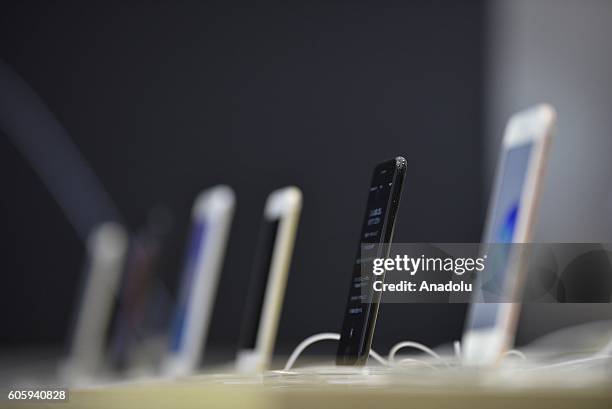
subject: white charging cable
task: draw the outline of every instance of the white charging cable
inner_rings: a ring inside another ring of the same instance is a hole
[[[441,358],[436,352],[424,345],[417,342],[409,341],[405,341],[397,344],[391,349],[387,359],[384,358],[373,349],[370,348],[369,355],[383,366],[390,366],[395,365],[395,356],[400,349],[410,347],[420,350],[434,357],[449,366],[451,365]],[[340,334],[336,333],[319,333],[311,336],[300,342],[290,355],[283,370],[288,371],[292,368],[295,363],[304,350],[311,345],[318,342],[328,340],[340,340]],[[398,364],[417,363],[433,368],[435,367],[424,361],[416,359],[406,358],[398,362]]]
[[[518,350],[514,349],[512,349],[503,353],[503,357],[507,357],[514,356],[518,357],[523,360],[527,360],[527,359],[526,355],[522,352]]]
[[[292,368],[296,361],[304,350],[311,345],[317,342],[328,340],[340,340],[340,334],[336,333],[319,333],[311,336],[305,339],[301,342],[298,345],[293,351],[288,359],[286,364],[283,370],[288,371]],[[370,348],[369,355],[382,365],[387,366],[390,364],[373,349]]]
[[[417,363],[437,370],[433,365],[425,361],[411,358],[405,358],[395,363],[395,356],[399,350],[410,347],[421,351],[433,357],[447,366],[451,366],[449,362],[444,359],[430,348],[420,343],[412,341],[403,341],[393,346],[390,351],[387,359],[384,358],[373,349],[370,348],[369,355],[383,366],[392,366],[400,364],[412,364]],[[299,343],[289,357],[283,370],[288,371],[291,369],[303,351],[311,345],[318,342],[328,340],[340,340],[340,334],[336,333],[320,333],[308,337]],[[454,345],[455,349],[455,354],[460,358],[460,345],[457,340]]]
[[[411,358],[404,358],[396,362],[396,356],[399,351],[404,348],[411,348],[419,350],[431,356],[449,367],[452,366],[450,362],[444,359],[432,349],[420,343],[412,341],[403,341],[394,345],[391,349],[386,360],[374,350],[370,348],[369,355],[383,366],[395,366],[403,364],[420,364],[428,367],[432,369],[438,369],[434,365],[422,360]],[[283,371],[289,371],[304,350],[314,343],[326,340],[340,340],[340,334],[336,333],[319,333],[311,336],[302,341],[293,351],[287,361]],[[578,359],[528,369],[531,370],[537,370],[555,368],[579,364],[601,360],[612,359],[610,353],[612,349],[609,346],[593,356],[582,359]],[[523,360],[528,360],[524,353],[516,349],[512,349],[505,352],[502,356],[506,357],[515,356]],[[455,341],[453,345],[455,356],[459,361],[461,357],[461,345],[459,341]]]
[[[535,371],[548,369],[552,369],[581,364],[597,361],[612,359],[612,355],[598,355],[589,357],[565,361],[553,364],[541,366],[536,367],[527,369],[527,371]]]
[[[309,346],[317,342],[328,340],[340,340],[340,334],[336,333],[319,333],[311,336],[305,339],[301,342],[298,345],[293,351],[287,361],[285,366],[283,370],[286,371],[290,370],[293,366],[295,362],[303,351]]]
[[[447,366],[450,366],[450,363],[442,358],[442,357],[430,348],[420,343],[412,341],[403,341],[394,345],[391,349],[388,355],[388,360],[391,364],[395,364],[395,356],[400,349],[407,348],[411,348],[419,350],[433,357],[437,360],[443,363]],[[421,363],[426,363],[423,361],[411,359],[407,360],[403,360],[403,362],[414,362],[418,361]]]
[[[408,358],[400,359],[397,363],[398,367],[407,364],[420,364],[420,365],[428,367],[429,369],[436,370],[436,372],[439,368],[425,361],[417,359]]]

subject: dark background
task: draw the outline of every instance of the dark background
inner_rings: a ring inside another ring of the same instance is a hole
[[[402,154],[408,160],[408,172],[395,237],[397,242],[476,242],[480,237],[483,218],[481,126],[481,98],[484,6],[480,1],[433,2],[429,1],[360,4],[353,2],[318,5],[252,5],[233,3],[128,2],[124,4],[77,2],[3,2],[0,6],[0,56],[22,76],[44,100],[63,125],[113,197],[131,230],[143,225],[148,209],[161,202],[174,213],[175,226],[166,261],[179,273],[188,227],[191,202],[200,190],[222,182],[234,187],[238,202],[211,330],[211,344],[233,348],[236,339],[265,196],[273,189],[294,183],[304,191],[304,204],[278,337],[277,351],[287,352],[302,338],[321,331],[339,331],[372,168],[380,161]],[[1,252],[0,339],[3,347],[59,345],[66,339],[84,257],[83,245],[29,164],[6,137],[0,136],[0,157],[3,193],[0,197]],[[461,337],[464,305],[384,305],[381,310],[374,346],[384,353],[392,343],[408,338],[434,345]]]

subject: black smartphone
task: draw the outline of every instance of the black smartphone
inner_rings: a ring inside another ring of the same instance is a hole
[[[389,250],[388,246],[392,241],[394,227],[406,171],[406,160],[402,157],[398,157],[379,164],[375,168],[369,190],[367,205],[362,227],[359,247],[353,268],[344,320],[336,360],[337,365],[365,365],[373,338],[376,320],[379,308],[381,293],[372,291],[372,275],[362,273],[369,270],[362,263],[369,263],[374,258],[383,258],[388,256]]]

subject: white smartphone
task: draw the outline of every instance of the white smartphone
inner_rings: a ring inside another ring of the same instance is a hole
[[[192,231],[188,245],[185,263],[180,284],[180,290],[170,331],[168,348],[161,369],[164,376],[183,376],[194,372],[199,366],[203,355],[218,284],[235,207],[235,194],[229,186],[217,186],[204,191],[196,198],[192,212]]]
[[[61,369],[61,376],[68,381],[75,382],[81,382],[94,378],[101,368],[105,353],[105,338],[109,329],[113,305],[117,294],[121,275],[125,262],[128,246],[128,234],[120,224],[112,222],[107,222],[99,225],[89,235],[86,246],[87,256],[87,265],[84,276],[76,318],[74,324],[68,358]]]
[[[489,207],[483,240],[483,247],[496,243],[527,243],[531,240],[539,196],[551,138],[556,118],[555,109],[549,105],[542,104],[514,115],[507,124],[502,145],[502,150]],[[517,320],[521,305],[515,302],[491,303],[483,302],[482,282],[477,278],[474,297],[470,306],[462,342],[462,350],[463,360],[466,365],[482,366],[495,364],[507,349],[511,347],[514,341]],[[491,274],[501,292],[501,299],[514,301],[522,291],[526,273],[525,251],[510,251],[501,264],[497,262]]]
[[[243,323],[241,345],[237,357],[236,367],[239,372],[256,372],[266,370],[272,357],[284,296],[302,204],[302,192],[296,187],[287,187],[272,192],[267,198],[250,285],[246,311]]]

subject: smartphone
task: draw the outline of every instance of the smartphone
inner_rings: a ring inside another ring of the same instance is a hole
[[[218,284],[235,207],[235,194],[229,186],[217,186],[204,191],[196,198],[192,212],[192,229],[181,279],[179,293],[170,330],[168,348],[162,366],[162,376],[183,376],[191,373],[198,368],[203,355]]]
[[[169,297],[162,294],[161,263],[170,226],[169,216],[161,207],[150,213],[146,226],[130,238],[125,265],[122,273],[117,295],[113,303],[110,328],[106,335],[105,371],[128,376],[141,372],[150,372],[158,365],[163,349],[163,344],[157,340],[167,325],[168,302],[163,301]]]
[[[489,244],[502,243],[527,243],[531,241],[537,206],[542,186],[543,174],[548,156],[549,148],[556,117],[555,110],[550,105],[542,104],[514,115],[508,122],[503,139],[501,157],[496,174],[494,187],[490,201],[483,240],[483,249]],[[481,279],[476,279],[474,297],[470,305],[462,342],[462,357],[465,364],[480,366],[494,364],[513,343],[520,304],[514,302],[486,303],[486,289]],[[491,273],[492,280],[501,291],[501,299],[515,300],[522,291],[527,269],[525,251],[508,246],[507,254],[500,255],[496,250],[496,262]],[[492,263],[490,258],[486,264]]]
[[[367,277],[362,274],[363,263],[372,258],[388,256],[389,248],[393,238],[393,232],[406,172],[406,160],[402,157],[397,157],[377,165],[373,173],[361,232],[360,241],[351,278],[347,304],[336,359],[337,365],[344,365],[361,366],[366,364],[373,338],[380,302],[381,292],[365,291],[362,286],[371,286],[372,276]]]
[[[86,245],[87,259],[79,302],[75,317],[67,360],[61,368],[61,376],[69,381],[78,382],[95,378],[104,360],[104,337],[110,325],[112,309],[119,285],[121,273],[124,265],[128,247],[128,235],[122,225],[114,222],[106,222],[96,226],[89,235]]]
[[[302,192],[296,187],[287,187],[272,192],[268,197],[265,205],[262,225],[260,229],[255,259],[250,281],[250,285],[239,350],[237,356],[236,367],[239,372],[258,372],[267,369],[271,361],[287,281],[302,204]]]

